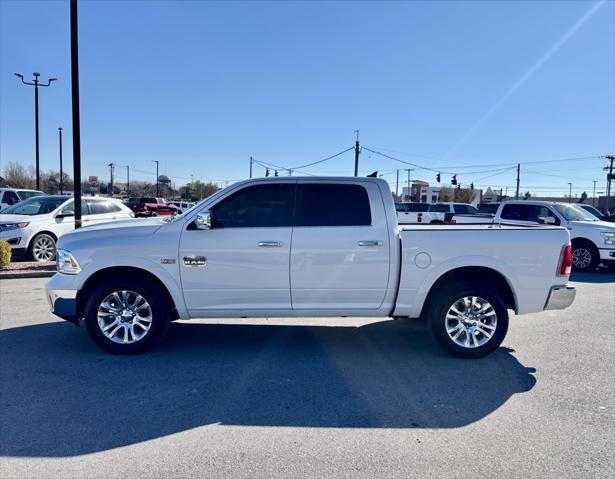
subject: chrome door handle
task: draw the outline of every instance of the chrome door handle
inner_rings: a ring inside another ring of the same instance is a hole
[[[282,242],[278,241],[259,241],[258,244],[259,247],[280,247],[284,244]]]
[[[383,244],[383,242],[382,241],[374,240],[362,240],[358,242],[358,245],[363,247],[376,246],[382,246]]]

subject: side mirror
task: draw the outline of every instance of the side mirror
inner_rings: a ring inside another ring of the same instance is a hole
[[[197,214],[195,221],[195,228],[198,230],[207,230],[211,229],[211,213],[209,210],[205,210]]]
[[[544,224],[550,225],[554,225],[556,224],[556,220],[554,217],[548,216],[549,217],[540,218],[543,220]]]
[[[58,213],[57,217],[60,218],[69,217],[73,217],[74,215],[74,211],[69,209],[67,209],[65,208]]]

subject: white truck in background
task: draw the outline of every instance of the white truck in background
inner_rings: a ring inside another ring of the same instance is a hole
[[[573,269],[581,271],[593,271],[601,262],[610,267],[615,266],[615,223],[603,221],[575,203],[567,203],[525,200],[502,202],[495,215],[488,216],[458,215],[453,216],[452,223],[459,225],[478,224],[502,224],[527,226],[548,225],[564,226],[570,233],[573,258]]]
[[[47,282],[46,294],[53,313],[78,325],[82,318],[92,339],[108,352],[124,354],[139,353],[154,345],[163,335],[169,322],[178,319],[236,317],[335,317],[422,318],[428,322],[438,343],[448,352],[466,358],[482,357],[497,348],[506,336],[510,310],[522,314],[569,307],[575,296],[575,288],[568,286],[571,258],[568,230],[558,227],[528,228],[522,226],[472,225],[462,229],[444,225],[398,227],[395,207],[387,181],[374,178],[276,178],[250,179],[227,187],[178,216],[121,222],[79,229],[58,239],[58,273]]]

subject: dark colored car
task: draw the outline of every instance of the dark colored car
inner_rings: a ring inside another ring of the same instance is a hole
[[[599,210],[593,206],[591,205],[580,203],[576,205],[582,208],[602,221],[615,222],[615,216],[613,215],[608,215],[608,216],[604,214]]]

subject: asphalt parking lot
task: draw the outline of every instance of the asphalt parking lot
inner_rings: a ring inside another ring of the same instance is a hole
[[[164,344],[146,356],[116,357],[97,349],[81,329],[52,317],[43,294],[44,279],[0,280],[0,373],[1,395],[0,428],[0,477],[188,477],[296,477],[303,476],[362,477],[615,477],[615,274],[576,275],[577,301],[567,311],[513,317],[507,339],[495,354],[479,360],[461,360],[447,356],[435,345],[420,324],[402,321],[300,320],[174,323]]]

